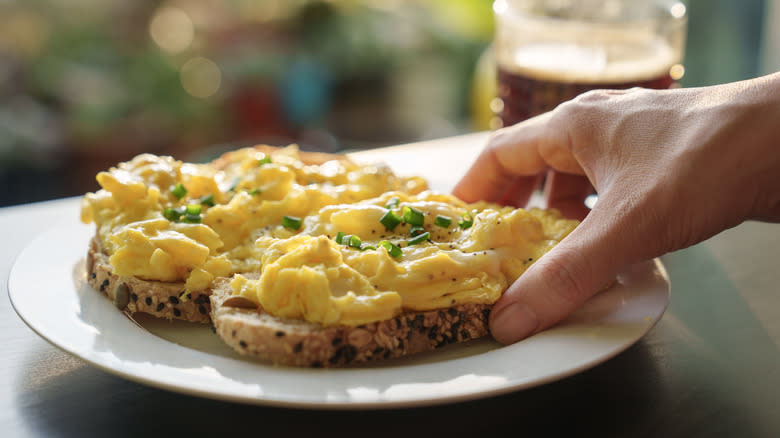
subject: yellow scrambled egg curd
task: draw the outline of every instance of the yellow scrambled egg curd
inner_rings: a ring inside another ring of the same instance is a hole
[[[306,218],[299,233],[280,227],[269,228],[255,243],[256,250],[264,255],[259,279],[248,279],[239,275],[232,282],[233,292],[255,302],[274,315],[302,319],[326,325],[355,325],[387,319],[405,310],[431,310],[466,303],[493,303],[527,267],[573,230],[579,222],[565,219],[556,211],[514,209],[485,203],[466,204],[452,196],[427,192],[416,195],[396,192],[358,203],[326,206]],[[387,220],[389,210],[403,220]]]
[[[82,204],[82,222],[96,222],[99,240],[117,274],[158,281],[185,281],[186,291],[206,289],[215,277],[259,269],[262,257],[253,243],[268,227],[280,224],[285,216],[305,216],[327,205],[373,198],[388,190],[403,190],[418,193],[426,188],[422,178],[398,178],[387,168],[357,165],[346,160],[336,160],[314,165],[304,165],[297,147],[293,146],[268,154],[251,147],[229,153],[216,165],[186,163],[167,157],[144,154],[96,176],[102,190],[85,195]]]

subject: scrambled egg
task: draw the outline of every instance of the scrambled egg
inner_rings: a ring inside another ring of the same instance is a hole
[[[283,230],[270,230],[254,242],[263,253],[261,277],[253,281],[237,274],[231,284],[234,293],[255,302],[272,314],[324,324],[357,325],[390,318],[405,310],[429,310],[467,303],[493,303],[527,267],[573,230],[578,222],[564,219],[555,211],[515,209],[482,203],[469,205],[451,196],[427,191],[416,195],[392,191],[376,198],[357,203],[326,206],[317,213],[306,217],[300,232],[289,238]],[[411,224],[402,221],[391,231],[380,221],[389,209],[401,213],[406,207],[422,213],[425,238],[415,243]],[[336,241],[339,234],[358,237],[360,244]],[[392,243],[402,252],[396,258],[385,246],[379,245],[383,241]],[[471,226],[462,222],[464,217],[472,220]],[[390,208],[384,207],[396,199],[398,203]]]
[[[170,158],[144,154],[96,176],[103,190],[85,195],[82,207],[82,221],[96,223],[101,243],[117,275],[170,282],[183,281],[187,291],[207,289],[214,278],[232,276],[232,292],[254,302],[271,314],[329,325],[357,325],[390,318],[406,310],[429,310],[467,303],[493,303],[526,268],[574,229],[578,222],[562,218],[557,211],[515,209],[485,203],[467,204],[451,196],[430,192],[421,178],[398,178],[387,168],[359,165],[343,160],[308,166],[301,162],[296,147],[289,147],[268,155],[250,147],[232,153],[218,166],[183,163]],[[253,280],[240,274],[249,272],[261,274]]]

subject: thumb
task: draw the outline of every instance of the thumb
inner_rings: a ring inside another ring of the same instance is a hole
[[[618,227],[610,227],[598,217],[602,215],[595,208],[575,230],[535,263],[515,281],[495,304],[490,317],[490,332],[496,340],[504,344],[508,344],[518,341],[550,327],[563,319],[580,306],[589,298],[611,283],[621,268],[630,264],[634,257],[630,254],[635,246],[630,244],[631,231],[621,232]]]

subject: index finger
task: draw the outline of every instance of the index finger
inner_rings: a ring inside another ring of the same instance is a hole
[[[571,155],[569,148],[567,130],[549,112],[535,117],[515,125],[496,131],[489,139],[486,146],[471,167],[453,189],[453,194],[467,202],[482,200],[497,202],[505,195],[509,185],[516,184],[518,180],[533,184],[534,178],[517,178],[536,175],[551,167],[564,171],[583,172]],[[524,189],[516,186],[516,190],[522,191]]]

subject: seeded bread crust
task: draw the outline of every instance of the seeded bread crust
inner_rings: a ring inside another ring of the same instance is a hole
[[[259,308],[247,308],[224,305],[225,301],[231,297],[230,279],[217,279],[210,297],[212,320],[219,336],[240,354],[251,356],[280,365],[289,365],[311,367],[336,367],[407,355],[432,350],[445,345],[483,337],[489,333],[488,319],[491,306],[486,304],[463,304],[446,309],[421,312],[407,312],[388,320],[353,327],[343,326],[327,327],[303,321],[275,317]]]
[[[113,302],[116,307],[131,315],[137,312],[143,312],[161,318],[174,319],[202,323],[210,323],[210,303],[208,297],[208,291],[195,292],[184,295],[184,282],[165,282],[144,280],[134,277],[119,276],[113,273],[109,258],[102,250],[99,239],[95,236],[90,243],[86,263],[88,283],[94,288],[108,296]]]

